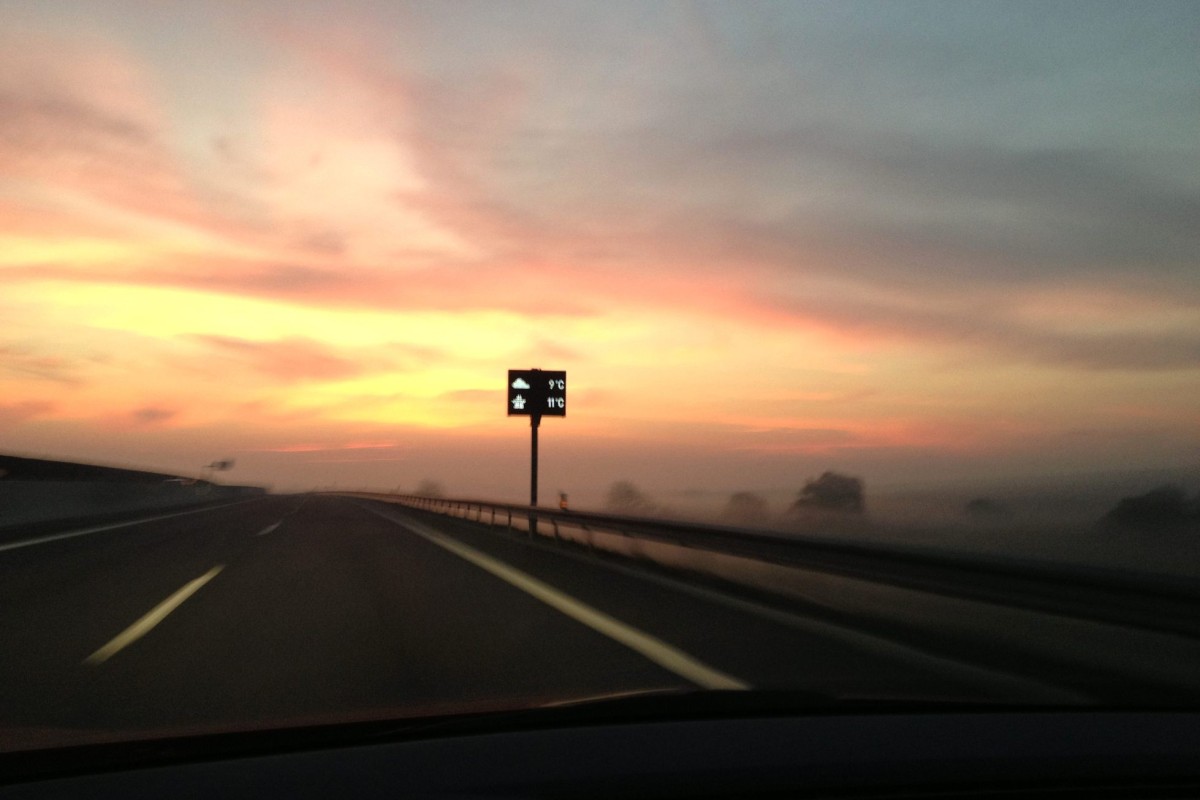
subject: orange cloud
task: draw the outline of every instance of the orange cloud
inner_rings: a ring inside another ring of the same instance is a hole
[[[196,334],[192,338],[208,346],[217,352],[247,364],[251,368],[282,381],[317,380],[328,380],[344,378],[360,374],[369,370],[368,366],[337,355],[318,343],[298,338],[271,342],[257,342],[231,337],[207,334]]]
[[[27,400],[13,403],[0,404],[0,421],[13,425],[53,414],[55,410],[55,404],[48,401]]]
[[[397,447],[397,443],[392,441],[372,442],[352,442],[324,444],[298,444],[258,449],[253,452],[303,453],[308,452],[322,452],[342,450],[360,450],[389,449]]]
[[[0,344],[0,368],[12,373],[68,385],[77,385],[82,382],[78,372],[80,366],[78,362],[60,355],[41,353],[29,345]]]

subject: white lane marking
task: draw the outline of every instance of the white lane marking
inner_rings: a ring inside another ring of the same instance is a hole
[[[283,521],[281,520],[268,526],[254,535],[259,536],[263,536],[271,533],[278,528],[279,528]]]
[[[373,508],[361,506],[367,510],[398,525],[477,566],[581,623],[641,654],[654,663],[706,689],[728,689],[743,690],[751,688],[749,684],[705,664],[688,654],[646,633],[630,626],[525,573],[483,553],[414,521],[401,522]]]
[[[97,665],[103,663],[124,648],[141,638],[186,600],[224,569],[224,565],[217,565],[201,576],[190,581],[110,641],[85,659],[83,663]]]
[[[989,665],[972,663],[934,652],[926,651],[900,641],[831,622],[798,615],[705,587],[696,586],[679,579],[658,575],[537,541],[523,540],[521,544],[587,565],[607,569],[729,607],[811,635],[827,636],[870,656],[902,660],[930,671],[943,678],[961,681],[1003,692],[1004,696],[1016,695],[1037,699],[1046,703],[1095,703],[1095,698],[1083,693],[1047,683],[1030,676],[1000,670]]]
[[[99,532],[137,525],[184,515],[214,510],[251,501],[249,500],[239,500],[228,503],[155,516],[71,531],[25,540],[0,545],[0,552],[15,549],[46,543],[53,541],[87,535]]]

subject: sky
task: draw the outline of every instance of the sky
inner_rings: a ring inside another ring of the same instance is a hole
[[[621,478],[654,492],[794,487],[830,468],[879,484],[1200,464],[1200,5],[1190,2],[403,3],[399,2],[54,2],[2,0],[0,29],[0,451],[194,474],[215,458],[237,460],[227,479],[277,488],[409,488],[433,478],[451,495],[521,499],[528,483],[529,424],[505,415],[507,369],[567,370],[568,416],[541,425],[542,487],[593,496]]]

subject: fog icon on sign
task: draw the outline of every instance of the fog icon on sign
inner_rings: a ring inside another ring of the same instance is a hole
[[[527,390],[531,388],[530,384],[522,378],[519,377],[511,384],[512,388],[522,390]]]

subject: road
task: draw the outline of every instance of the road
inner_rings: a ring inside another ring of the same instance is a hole
[[[528,705],[672,687],[800,689],[836,696],[1070,701],[1078,695],[1023,677],[983,669],[761,605],[756,601],[445,519],[365,500],[331,496],[265,496],[135,524],[0,545],[0,750],[83,737],[303,724],[330,720],[404,716]]]

